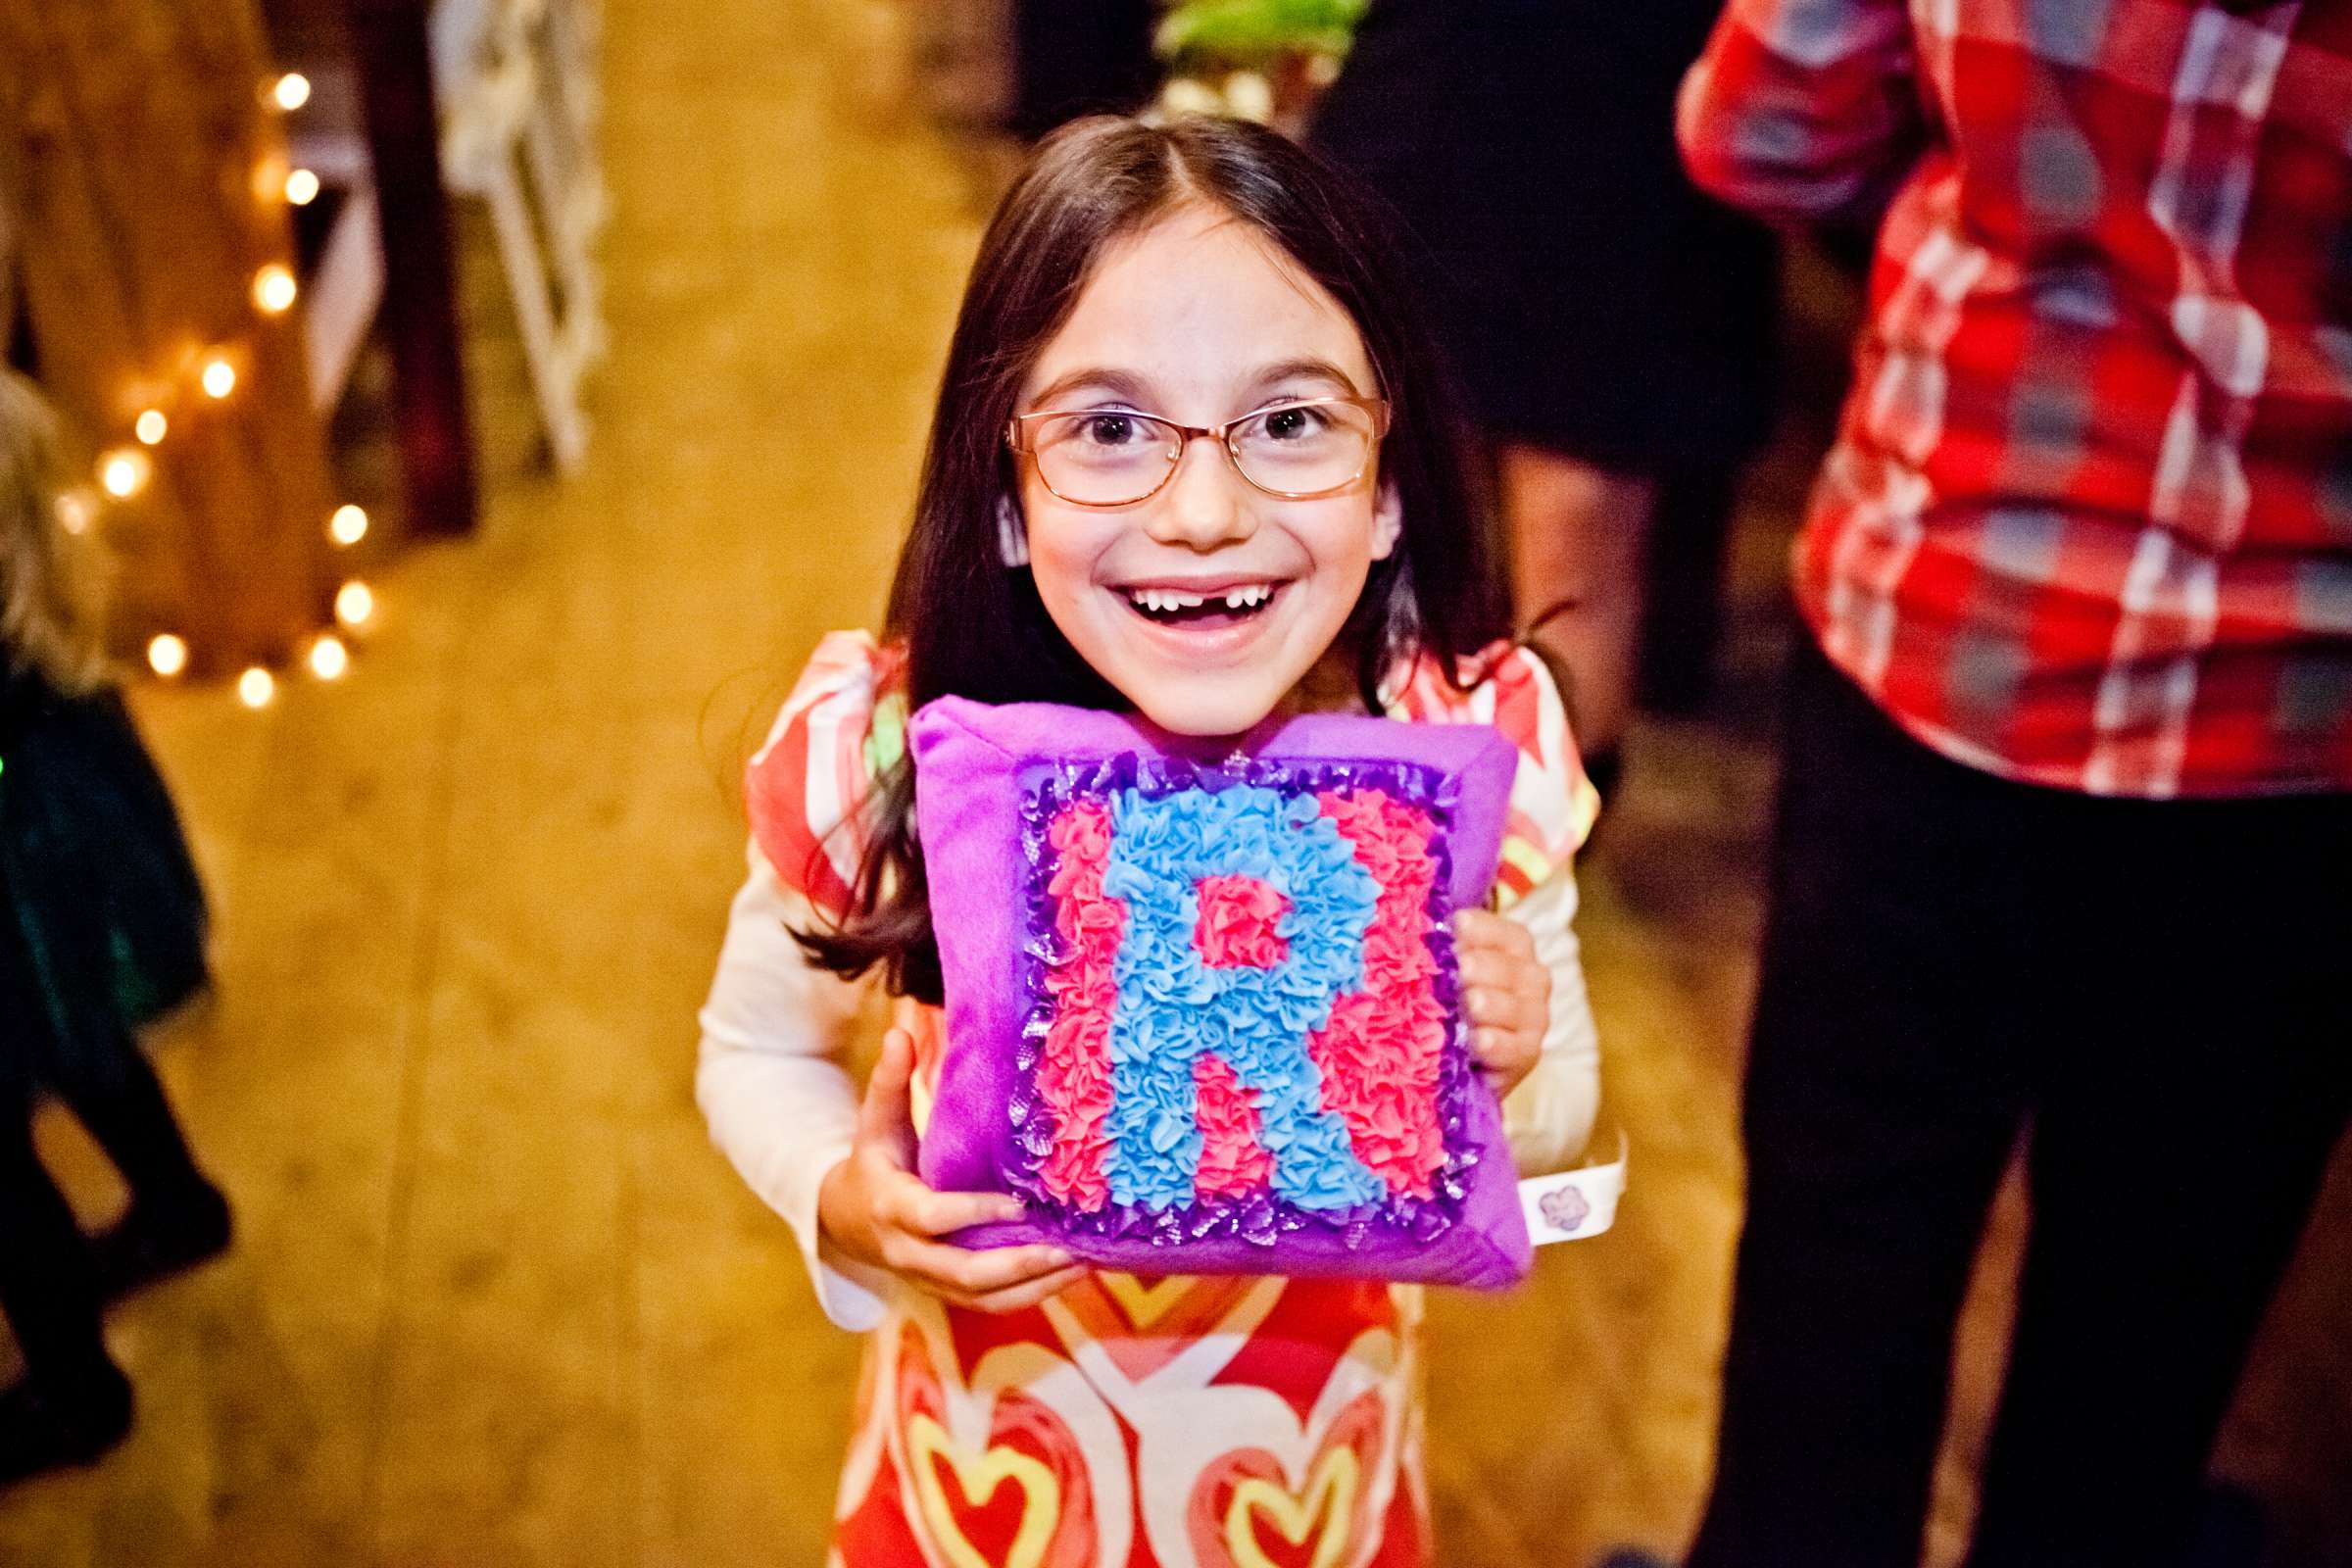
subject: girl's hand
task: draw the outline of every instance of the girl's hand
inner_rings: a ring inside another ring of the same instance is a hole
[[[824,1176],[817,1200],[820,1230],[837,1250],[858,1262],[895,1273],[917,1289],[958,1305],[998,1314],[1028,1307],[1071,1286],[1087,1271],[1060,1248],[1038,1246],[973,1250],[936,1239],[980,1223],[1017,1221],[1025,1214],[1021,1202],[1010,1195],[933,1192],[913,1172],[915,1142],[910,1116],[909,1086],[913,1064],[913,1038],[896,1027],[886,1034],[882,1055],[867,1086],[851,1153]]]
[[[1537,957],[1533,936],[1516,921],[1484,910],[1464,909],[1455,914],[1453,929],[1465,1012],[1472,1025],[1471,1052],[1497,1097],[1509,1094],[1537,1065],[1549,1018],[1551,973]]]

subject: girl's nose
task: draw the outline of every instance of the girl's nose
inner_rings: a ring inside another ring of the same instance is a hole
[[[1203,435],[1190,441],[1164,490],[1149,510],[1145,530],[1157,542],[1205,551],[1247,539],[1254,530],[1254,513],[1250,503],[1248,485],[1234,469],[1220,442]]]

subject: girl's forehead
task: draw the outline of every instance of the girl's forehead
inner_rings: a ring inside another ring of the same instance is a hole
[[[1190,205],[1104,248],[1063,326],[1042,351],[1023,388],[1027,397],[1098,370],[1172,398],[1192,397],[1220,405],[1202,417],[1221,416],[1223,401],[1302,366],[1325,365],[1346,384],[1329,390],[1377,391],[1367,350],[1349,314],[1303,267],[1257,228],[1218,209]]]

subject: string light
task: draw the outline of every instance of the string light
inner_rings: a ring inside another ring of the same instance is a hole
[[[335,597],[334,610],[336,618],[345,628],[356,629],[364,625],[371,618],[374,609],[374,599],[371,591],[364,581],[352,580],[343,584]]]
[[[54,504],[55,514],[59,524],[67,533],[77,536],[86,532],[95,516],[96,503],[86,490],[76,488],[64,492],[57,497]]]
[[[153,460],[139,447],[123,446],[102,454],[97,466],[98,487],[119,501],[136,495],[153,477]],[[255,196],[264,198],[274,189],[289,206],[308,206],[319,196],[323,184],[316,171],[288,168],[277,157],[265,157],[253,170]],[[258,268],[251,280],[252,301],[261,314],[275,318],[290,309],[300,295],[299,281],[289,266],[273,262]],[[313,674],[322,681],[340,680],[351,667],[351,651],[342,637],[329,630],[313,638],[304,657]],[[146,662],[157,676],[171,680],[186,672],[192,656],[187,641],[177,634],[156,633],[146,645]],[[227,400],[239,383],[238,371],[228,353],[216,350],[203,358],[197,379],[207,398]],[[59,525],[69,533],[83,534],[97,519],[99,505],[89,491],[75,489],[57,496],[54,507]],[[342,584],[334,600],[335,618],[347,629],[368,622],[374,612],[373,594],[365,583],[353,579]],[[266,709],[276,697],[277,681],[269,668],[257,663],[240,672],[235,687],[238,700],[250,710]],[[312,99],[313,85],[303,74],[288,72],[267,83],[268,100],[290,114]],[[327,525],[330,538],[339,546],[355,545],[367,534],[370,522],[363,509],[349,504],[335,509]],[[141,447],[153,448],[165,440],[172,423],[162,407],[141,409],[131,428]]]
[[[282,264],[270,263],[258,270],[253,279],[253,295],[256,307],[268,316],[280,315],[294,303],[299,288],[291,270]]]
[[[310,650],[309,662],[314,673],[321,680],[331,681],[339,679],[349,668],[350,659],[347,647],[339,638],[330,633],[322,634],[314,641]]]
[[[99,468],[99,482],[107,493],[119,499],[126,499],[136,494],[145,486],[152,472],[152,464],[145,453],[132,448],[122,448],[106,455],[101,461]]]

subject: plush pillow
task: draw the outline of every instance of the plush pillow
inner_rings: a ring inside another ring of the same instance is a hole
[[[1498,1287],[1525,1276],[1531,1249],[1495,1100],[1469,1058],[1449,918],[1484,900],[1494,874],[1517,752],[1492,728],[1316,714],[1259,727],[1238,750],[1171,737],[1131,716],[1043,705],[991,706],[943,698],[912,718],[917,816],[945,979],[948,1046],[920,1152],[920,1174],[936,1190],[1011,1191],[1029,1206],[1025,1222],[975,1228],[957,1239],[976,1248],[1051,1240],[1096,1265],[1148,1272],[1345,1275]]]

